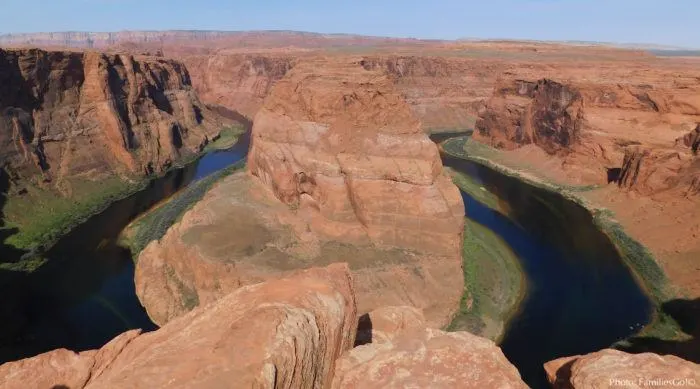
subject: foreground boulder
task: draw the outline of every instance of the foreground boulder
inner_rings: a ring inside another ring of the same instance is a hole
[[[244,285],[284,276],[296,270],[336,262],[348,262],[352,271],[359,312],[363,314],[382,306],[409,305],[422,309],[430,325],[440,327],[448,324],[457,308],[463,289],[461,250],[464,209],[459,191],[443,171],[437,147],[420,131],[419,124],[385,75],[351,63],[317,62],[296,65],[285,78],[277,83],[256,117],[248,163],[250,174],[235,174],[220,181],[159,240],[148,245],[139,256],[136,271],[136,291],[150,317],[161,325],[201,304],[206,304]]]
[[[555,389],[614,388],[637,388],[654,387],[661,388],[684,387],[694,387],[700,383],[700,365],[692,363],[671,355],[662,356],[650,353],[636,354],[630,354],[616,350],[608,349],[582,356],[567,357],[548,362],[545,366],[548,379]]]
[[[511,365],[501,351],[492,341],[464,332],[450,333],[438,330],[425,328],[420,313],[410,307],[391,307],[369,313],[372,344],[361,345],[348,352],[337,362],[333,384],[333,389],[414,388],[477,388],[481,389],[500,388],[527,388],[515,367]]]
[[[55,387],[82,388],[226,388],[234,387],[289,388],[326,388],[330,386],[335,360],[354,344],[356,311],[350,275],[346,264],[336,264],[323,269],[311,269],[286,279],[244,287],[209,306],[197,309],[152,333],[144,334],[134,331],[124,333],[99,350],[77,354],[66,350],[58,350],[32,358],[0,366],[0,389],[24,388],[50,389]]]

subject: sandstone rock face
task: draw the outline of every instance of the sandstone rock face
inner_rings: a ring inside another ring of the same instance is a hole
[[[471,63],[442,56],[392,55],[388,56],[364,56],[360,64],[368,70],[381,70],[389,76],[406,99],[412,111],[421,121],[423,129],[428,132],[466,130],[473,129],[479,109],[483,104],[483,99],[491,94],[493,83],[492,76],[477,68]]]
[[[647,147],[631,146],[626,149],[618,184],[618,186],[644,194],[649,194],[681,186],[688,189],[687,195],[692,195],[694,191],[694,183],[700,168],[695,162],[695,158],[674,150],[655,150]]]
[[[211,55],[193,55],[184,57],[184,61],[192,76],[192,82],[199,96],[210,104],[216,104],[233,109],[247,117],[252,119],[262,105],[265,98],[269,93],[274,83],[284,77],[297,61],[293,56],[285,55],[236,54],[234,53],[228,54],[224,52]]]
[[[461,249],[464,208],[458,190],[443,172],[437,148],[420,130],[418,122],[385,76],[352,63],[313,62],[295,66],[285,79],[279,81],[256,117],[248,163],[250,176],[234,175],[222,181],[214,188],[157,242],[153,242],[140,254],[136,270],[137,293],[153,321],[163,324],[200,304],[211,302],[240,286],[282,276],[293,270],[337,261],[350,262],[361,315],[385,305],[409,305],[424,309],[431,325],[438,327],[447,324],[457,307],[463,288]]]
[[[273,191],[279,200],[300,210],[310,221],[311,228],[322,235],[355,243],[369,241],[376,245],[406,247],[442,254],[457,255],[460,247],[463,222],[463,203],[457,189],[443,172],[437,147],[422,133],[419,122],[385,76],[352,64],[326,64],[322,66],[312,63],[295,67],[288,77],[278,82],[261,111],[256,115],[248,163],[249,171]]]
[[[583,104],[581,94],[576,90],[560,83],[546,79],[535,82],[519,80],[497,86],[493,97],[488,101],[485,110],[477,124],[475,136],[496,147],[511,149],[520,145],[535,143],[551,155],[561,151],[567,152],[572,145],[579,141],[583,117]]]
[[[374,320],[372,324],[373,330],[372,343],[359,346],[346,353],[337,363],[332,387],[336,389],[365,388],[527,388],[515,367],[510,364],[501,351],[493,342],[465,332],[448,333],[443,331],[425,328],[420,319],[420,312],[416,312],[414,308],[393,307],[370,313],[369,316],[377,319],[378,329],[374,332]]]
[[[65,191],[70,191],[70,180],[76,178],[97,180],[111,175],[141,175],[162,170],[179,158],[197,152],[229,122],[206,108],[193,91],[188,72],[182,64],[176,61],[126,55],[108,55],[95,52],[50,52],[33,50],[0,50],[0,154],[2,162],[16,182],[38,176]]]
[[[635,388],[656,387],[661,388],[684,387],[696,387],[700,382],[700,366],[671,355],[663,356],[651,353],[637,354],[629,354],[615,350],[607,349],[587,355],[563,358],[545,364],[545,369],[549,380],[555,389],[608,388],[624,387],[629,388]]]
[[[691,149],[693,153],[697,155],[700,148],[700,124],[698,124],[693,131],[690,132],[681,138],[677,139],[676,143],[681,144]]]
[[[64,350],[58,350],[29,359],[0,366],[0,388],[49,388],[62,385],[72,389],[93,388],[250,388],[329,388],[337,357],[353,345],[356,322],[356,310],[350,275],[346,265],[336,264],[323,269],[312,269],[281,280],[242,288],[211,305],[194,311],[152,333],[138,335],[138,330],[124,333],[99,350],[77,354]]]
[[[425,319],[421,310],[408,306],[394,307],[396,306],[388,306],[379,308],[361,317],[359,321],[356,344],[364,344],[371,343],[376,344],[389,342],[397,335],[405,331],[413,329],[422,329],[426,327]]]

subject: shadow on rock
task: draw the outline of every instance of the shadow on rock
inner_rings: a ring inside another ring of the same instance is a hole
[[[691,337],[686,340],[667,340],[651,337],[635,337],[630,339],[628,346],[618,347],[623,351],[634,353],[651,352],[663,355],[674,355],[686,360],[696,363],[700,363],[700,298],[692,300],[678,299],[669,301],[661,305],[663,312],[669,316],[679,324],[683,332]]]
[[[372,335],[373,325],[369,314],[365,314],[359,317],[355,343],[354,347],[372,343]]]

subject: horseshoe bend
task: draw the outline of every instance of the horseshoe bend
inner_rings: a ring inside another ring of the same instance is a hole
[[[132,32],[0,35],[0,54],[0,120],[3,194],[0,281],[7,296],[0,306],[0,388],[571,388],[700,386],[700,214],[700,161],[697,154],[700,130],[700,60],[690,55],[668,57],[654,50],[528,41],[441,41],[285,32]]]

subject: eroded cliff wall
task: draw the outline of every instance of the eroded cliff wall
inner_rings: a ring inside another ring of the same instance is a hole
[[[453,255],[459,252],[463,215],[463,204],[457,189],[443,171],[438,149],[421,130],[420,123],[412,113],[400,94],[396,93],[390,80],[380,72],[372,71],[354,64],[309,62],[297,65],[287,77],[277,83],[274,90],[256,116],[248,163],[249,171],[273,191],[279,200],[306,213],[316,231],[337,239],[361,240],[368,239],[377,245],[407,247]]]
[[[647,195],[675,189],[684,194],[695,194],[696,178],[700,172],[697,154],[697,129],[697,122],[700,118],[700,101],[697,97],[698,87],[675,87],[645,85],[621,85],[597,84],[544,79],[531,81],[518,79],[503,81],[495,87],[493,95],[487,102],[476,125],[475,139],[500,149],[514,150],[534,144],[551,156],[560,158],[562,171],[575,174],[578,170],[583,184],[604,184],[608,181],[616,181],[620,187]]]
[[[110,55],[94,52],[71,52],[33,50],[0,50],[0,160],[14,181],[32,180],[42,185],[58,186],[76,177],[94,180],[113,175],[139,175],[161,171],[180,158],[197,152],[230,122],[207,109],[194,92],[188,71],[179,61],[127,55]]]

